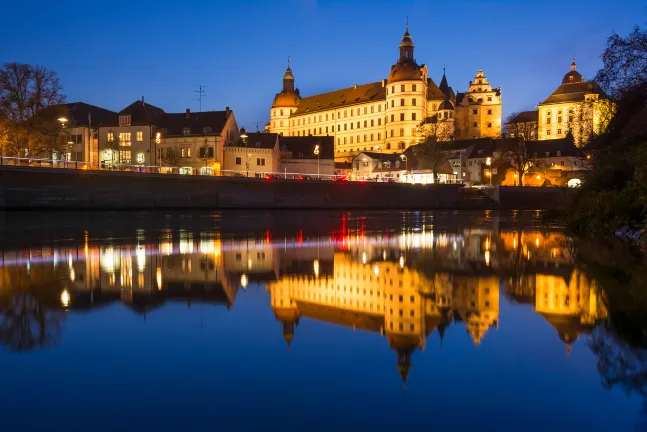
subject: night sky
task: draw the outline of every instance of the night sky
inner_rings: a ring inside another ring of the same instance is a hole
[[[611,32],[625,34],[647,20],[645,1],[622,0],[610,1],[406,1],[259,0],[235,1],[77,1],[51,2],[26,0],[2,3],[3,24],[0,28],[0,62],[20,62],[44,65],[60,73],[69,102],[82,101],[118,111],[144,95],[146,101],[169,112],[199,109],[194,91],[200,83],[207,86],[202,110],[221,110],[230,105],[240,125],[252,129],[267,122],[273,95],[279,91],[288,56],[302,96],[385,79],[398,55],[398,47],[408,15],[417,63],[427,63],[431,77],[439,83],[445,65],[450,86],[463,92],[480,67],[492,84],[503,88],[504,117],[515,111],[532,108],[559,85],[574,56],[585,79],[592,78],[601,65],[600,55]]]

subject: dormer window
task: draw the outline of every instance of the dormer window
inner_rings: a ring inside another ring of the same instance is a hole
[[[573,76],[569,76],[569,80],[571,81],[575,78]]]
[[[129,115],[120,115],[119,118],[119,126],[123,127],[126,126],[130,126],[131,124],[131,116]]]
[[[190,128],[186,127],[182,129],[182,134],[183,136],[187,136],[190,135],[191,132]]]
[[[207,126],[203,128],[203,134],[211,134],[212,132],[212,128],[208,126]]]

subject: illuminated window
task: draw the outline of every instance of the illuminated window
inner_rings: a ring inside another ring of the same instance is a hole
[[[138,131],[137,133],[136,131],[136,141],[138,142],[142,142],[143,140],[143,133],[142,131]]]
[[[182,129],[182,135],[186,136],[190,135],[191,131],[190,132],[190,128],[186,128],[186,127]]]
[[[125,147],[130,147],[131,145],[131,133],[119,133],[119,145]]]
[[[371,106],[371,113],[374,113],[374,106]]]
[[[119,153],[119,162],[123,164],[129,164],[132,162],[131,155],[131,151],[129,150],[120,150]]]
[[[107,135],[107,141],[109,142],[113,142],[114,140],[114,133],[112,132],[108,132]]]

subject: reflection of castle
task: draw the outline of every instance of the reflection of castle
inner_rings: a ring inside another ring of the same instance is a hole
[[[493,277],[453,276],[447,273],[439,273],[429,276],[406,266],[405,256],[385,256],[386,259],[372,261],[354,260],[349,253],[337,252],[334,256],[334,275],[315,275],[316,266],[313,260],[312,272],[298,274],[283,274],[278,281],[267,285],[276,318],[283,323],[284,336],[289,347],[294,337],[295,325],[303,315],[309,318],[385,334],[390,347],[396,351],[398,370],[405,383],[410,367],[411,355],[416,348],[424,349],[427,336],[438,328],[441,339],[445,328],[451,322],[453,310],[457,321],[465,321],[468,333],[478,345],[489,327],[497,325],[499,305],[498,296],[498,279]]]

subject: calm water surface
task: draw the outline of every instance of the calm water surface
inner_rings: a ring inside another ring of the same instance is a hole
[[[168,213],[8,213],[0,216],[2,244],[0,290],[0,406],[2,430],[277,430],[643,430],[645,423],[645,384],[647,380],[646,331],[630,319],[643,313],[627,296],[615,303],[614,274],[607,278],[603,268],[607,259],[589,259],[604,248],[579,243],[556,228],[537,228],[537,213],[380,212],[376,213],[249,213],[194,214]]]

